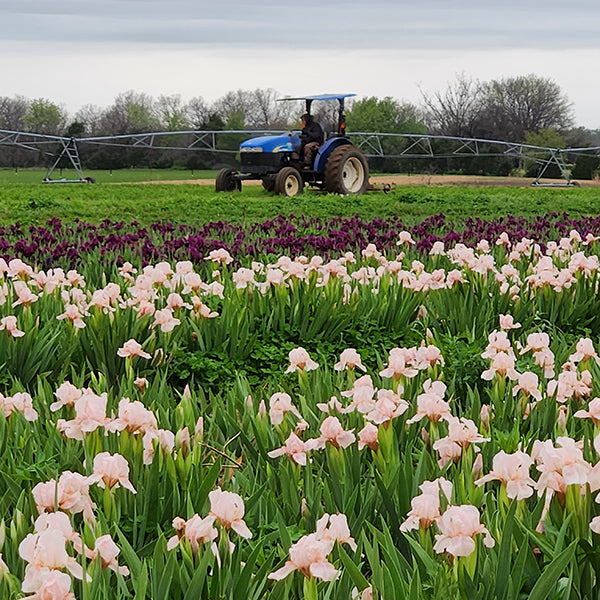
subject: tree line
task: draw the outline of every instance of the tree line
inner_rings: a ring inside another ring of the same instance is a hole
[[[586,147],[600,145],[600,132],[576,126],[569,98],[553,80],[535,75],[526,75],[482,82],[459,74],[445,89],[431,93],[422,90],[420,104],[402,101],[392,97],[349,99],[346,111],[348,131],[426,134],[478,138],[553,147]],[[63,106],[44,98],[0,97],[0,129],[79,138],[131,134],[155,131],[264,129],[290,129],[299,127],[299,117],[303,109],[302,103],[278,102],[279,92],[269,89],[231,91],[212,103],[199,96],[185,102],[180,95],[162,95],[157,98],[132,90],[119,94],[108,108],[87,104],[70,116]],[[80,149],[84,166],[88,168],[119,168],[137,166],[199,168],[213,168],[228,160],[221,155],[195,152],[101,148],[91,146]],[[427,160],[402,158],[375,160],[374,170],[486,173],[506,174],[517,166],[511,158],[482,156],[475,158],[454,158]],[[38,166],[46,160],[45,156],[14,147],[0,147],[0,167]],[[320,102],[313,105],[316,117],[328,132],[335,130],[337,104]],[[579,157],[579,169],[591,178],[598,166],[596,157]],[[386,154],[400,154],[406,141],[390,139],[384,142]]]

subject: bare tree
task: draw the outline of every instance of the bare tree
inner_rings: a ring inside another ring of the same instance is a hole
[[[102,134],[101,126],[104,110],[96,105],[86,104],[81,107],[75,114],[74,121],[84,124],[84,132],[86,136],[96,136]]]
[[[202,97],[194,97],[189,101],[185,107],[187,121],[193,129],[199,130],[204,128],[210,117],[211,111],[210,107]]]
[[[13,131],[21,131],[25,129],[24,117],[29,109],[30,101],[26,98],[22,96],[15,96],[14,98],[4,97],[0,97],[0,128]]]
[[[481,116],[480,127],[490,137],[517,142],[523,141],[528,132],[534,133],[544,129],[564,130],[572,126],[573,121],[571,104],[559,85],[550,79],[530,74],[530,75],[494,80],[484,85],[482,91],[484,110]]]
[[[278,102],[279,93],[271,87],[267,89],[257,89],[249,94],[250,103],[246,117],[246,123],[248,127],[259,129],[276,129],[287,128],[294,120],[294,107],[288,102]]]
[[[214,112],[220,116],[227,125],[227,127],[236,128],[241,125],[242,129],[245,126],[246,116],[252,112],[253,101],[251,92],[238,89],[239,90],[229,92],[214,103]]]
[[[323,128],[327,135],[337,132],[339,117],[339,104],[337,100],[327,100],[323,101],[313,102],[311,110],[315,118]],[[346,100],[345,107],[345,112],[348,113],[351,109],[353,104],[352,100]]]
[[[29,108],[30,100],[22,96],[15,96],[14,98],[6,97],[0,97],[0,128],[12,131],[24,131],[26,128],[24,118]],[[40,154],[14,146],[0,146],[0,166],[4,167],[33,166],[36,162],[40,160]]]
[[[180,94],[166,96],[162,94],[155,103],[155,109],[160,122],[161,127],[168,131],[177,131],[184,130],[189,128],[189,122],[187,116],[187,107],[183,104]]]
[[[114,135],[155,131],[159,128],[159,121],[155,113],[154,106],[154,102],[151,96],[131,90],[117,96],[112,106],[107,109],[102,117],[101,128],[106,134]]]
[[[421,90],[424,104],[424,118],[428,127],[432,132],[440,135],[457,136],[475,136],[482,108],[482,86],[479,81],[468,78],[463,74],[459,74],[454,81],[449,83],[445,91],[429,95]]]

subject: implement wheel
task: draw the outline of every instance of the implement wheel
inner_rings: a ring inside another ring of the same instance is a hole
[[[303,178],[298,170],[292,167],[285,167],[276,174],[274,189],[275,193],[290,197],[298,195],[303,192],[304,184]]]
[[[352,194],[363,194],[367,190],[369,179],[369,170],[367,161],[363,153],[355,147],[351,145],[344,145],[333,150],[327,161],[324,174],[325,186],[326,191],[345,195]]]
[[[222,168],[217,175],[215,188],[216,192],[226,192],[241,191],[241,181],[236,178],[237,172],[236,170],[229,168]]]

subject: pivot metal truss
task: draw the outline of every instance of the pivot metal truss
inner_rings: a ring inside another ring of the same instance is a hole
[[[157,132],[81,138],[71,138],[31,133],[0,130],[0,145],[10,145],[45,153],[55,160],[44,178],[44,182],[89,182],[91,178],[83,176],[78,148],[83,145],[125,148],[194,151],[234,154],[238,152],[240,140],[263,135],[281,135],[289,132],[282,130],[229,130]],[[536,162],[539,166],[539,171],[532,185],[560,185],[556,184],[543,184],[541,180],[551,165],[556,165],[565,181],[564,185],[573,185],[567,165],[567,160],[582,154],[600,156],[600,147],[561,149],[487,139],[435,135],[356,132],[348,134],[355,145],[364,152],[367,157],[388,158],[429,158],[474,157],[506,157]],[[68,161],[80,178],[72,180],[52,180],[51,175],[63,160]]]
[[[550,166],[554,164],[558,167],[567,185],[572,183],[564,158],[567,153],[574,154],[579,153],[583,150],[600,153],[600,148],[573,149],[565,150],[495,140],[448,136],[408,134],[364,133],[349,133],[355,144],[368,156],[391,158],[436,158],[498,156],[532,161],[540,165],[540,169],[532,185],[541,185],[540,181]]]
[[[0,130],[0,146],[15,146],[29,150],[40,152],[54,160],[43,181],[46,183],[59,182],[64,183],[68,182],[85,183],[89,182],[91,178],[84,178],[81,166],[76,139],[42,134],[31,133]],[[70,180],[62,179],[58,181],[53,180],[49,177],[63,159],[68,160],[69,164],[76,172],[80,179]]]
[[[9,146],[15,146],[30,150],[38,151],[42,152],[44,147],[48,147],[53,148],[65,138],[40,134],[20,132],[4,130],[0,130],[0,146],[4,145]],[[53,152],[44,152],[52,157],[55,153]]]
[[[223,146],[231,146],[231,141],[235,140],[234,136],[242,136],[243,140],[251,136],[270,135],[280,135],[287,132],[283,131],[261,130],[222,130],[206,131],[197,130],[191,131],[161,132],[80,138],[76,141],[80,143],[114,147],[158,149],[165,150],[201,150],[213,152],[238,153],[239,142],[234,148],[228,148]]]

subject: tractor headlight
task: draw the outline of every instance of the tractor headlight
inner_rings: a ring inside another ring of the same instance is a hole
[[[240,148],[240,152],[263,152],[263,148],[259,146],[255,147],[242,147]]]

